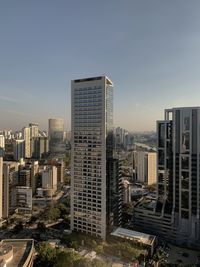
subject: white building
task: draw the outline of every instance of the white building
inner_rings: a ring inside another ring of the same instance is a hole
[[[92,235],[99,236],[104,239],[106,238],[106,166],[106,161],[111,151],[110,134],[113,129],[113,83],[105,76],[97,77],[75,80],[71,81],[72,110],[71,114],[72,132],[71,141],[72,145],[71,186],[71,229]]]
[[[37,123],[29,123],[30,133],[30,135],[31,139],[35,137],[38,137],[39,135],[39,127]]]
[[[5,139],[4,135],[0,135],[0,148],[4,148],[3,149],[5,148]]]
[[[137,181],[150,185],[155,184],[157,181],[157,153],[155,152],[140,151],[136,151],[135,153],[134,151],[134,158],[135,176]]]
[[[24,127],[22,130],[22,135],[24,140],[25,150],[24,152],[25,158],[30,158],[31,156],[31,148],[30,133],[30,128],[28,127]]]
[[[51,189],[53,193],[55,193],[57,189],[57,170],[56,166],[48,166],[42,173],[42,188],[45,189]]]

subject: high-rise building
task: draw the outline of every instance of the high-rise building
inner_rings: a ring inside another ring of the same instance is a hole
[[[12,191],[11,202],[11,206],[15,211],[17,208],[18,212],[31,212],[32,208],[32,190],[30,187],[24,186],[16,186]]]
[[[63,146],[61,144],[63,143],[64,135],[64,123],[63,119],[59,118],[54,118],[56,119],[49,119],[49,150],[51,153],[55,153],[60,152],[60,148]]]
[[[3,190],[2,194],[3,204],[3,218],[7,218],[9,216],[11,209],[11,200],[12,190],[17,184],[18,186],[18,168],[19,164],[18,162],[8,161],[4,161],[3,164]]]
[[[122,218],[122,210],[123,198],[123,194],[122,189],[123,191],[122,176],[122,170],[121,166],[123,161],[117,158],[108,158],[107,161],[107,178],[106,176],[107,184],[106,186],[107,190],[107,201],[106,205],[107,209],[106,211],[107,217],[107,232],[111,232],[116,226],[121,226]]]
[[[71,82],[72,110],[72,116],[71,121],[72,125],[71,142],[72,146],[71,183],[71,230],[78,231],[88,234],[98,236],[104,239],[106,238],[108,217],[107,214],[107,206],[109,195],[106,188],[108,183],[107,162],[109,158],[113,158],[113,83],[105,76],[74,80]]]
[[[21,186],[27,187],[31,187],[31,170],[29,169],[24,169],[26,168],[19,170],[19,176],[18,185]]]
[[[167,240],[176,242],[180,244],[196,246],[200,247],[200,160],[200,107],[195,107],[185,108],[175,108],[165,110],[165,120],[157,122],[158,150],[158,156],[157,171],[158,175],[157,186],[157,201],[153,206],[151,203],[152,210],[145,210],[138,208],[135,209],[135,213],[136,225],[144,228],[149,232],[154,232],[166,238]]]
[[[31,156],[31,148],[30,133],[30,128],[28,127],[24,127],[22,130],[22,134],[24,141],[25,150],[24,155],[25,153],[25,158],[30,158]]]
[[[31,139],[39,136],[39,125],[36,123],[29,123],[30,133],[30,137]]]
[[[0,135],[0,148],[4,148],[3,149],[5,148],[5,139],[4,135]]]
[[[57,189],[57,167],[55,166],[48,166],[42,173],[42,188],[44,189],[48,189],[52,190],[53,193],[55,193]]]
[[[135,176],[135,180],[146,184],[149,185],[155,184],[157,181],[157,154],[156,152],[140,151],[135,151],[134,154],[134,162]]]
[[[32,158],[37,159],[39,159],[46,155],[49,151],[49,142],[47,137],[34,137],[33,139],[32,137],[31,144],[31,154]]]
[[[17,161],[21,159],[22,158],[24,158],[25,154],[25,143],[24,139],[18,139],[14,140],[14,159]]]
[[[31,186],[33,194],[35,194],[36,189],[37,179],[39,172],[39,165],[38,161],[32,161],[31,164]]]

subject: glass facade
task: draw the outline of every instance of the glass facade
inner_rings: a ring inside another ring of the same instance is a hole
[[[72,119],[73,123],[72,128],[72,144],[73,156],[72,160],[73,176],[73,181],[72,185],[73,189],[72,203],[72,218],[73,230],[87,233],[93,235],[100,236],[104,239],[105,234],[102,229],[106,228],[105,222],[106,204],[106,184],[106,143],[111,146],[112,137],[108,138],[108,133],[112,135],[113,107],[113,90],[112,83],[107,84],[107,77],[103,77],[100,79],[85,79],[78,82],[75,80],[72,86]]]

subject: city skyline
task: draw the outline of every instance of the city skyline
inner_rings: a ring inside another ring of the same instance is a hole
[[[0,117],[2,129],[20,129],[30,122],[38,122],[41,129],[48,129],[48,119],[52,117],[60,117],[64,119],[66,129],[70,131],[70,81],[78,77],[88,77],[102,75],[108,75],[114,83],[115,88],[114,109],[114,125],[122,127],[130,131],[138,131],[155,130],[157,120],[162,118],[164,109],[176,106],[199,106],[198,98],[200,99],[199,87],[200,83],[199,75],[200,63],[199,57],[200,37],[199,29],[200,23],[199,13],[200,3],[196,1],[170,1],[166,2],[154,1],[101,1],[94,3],[89,0],[83,2],[53,1],[28,2],[21,0],[16,3],[9,2],[0,4],[0,34],[1,38],[0,53]]]

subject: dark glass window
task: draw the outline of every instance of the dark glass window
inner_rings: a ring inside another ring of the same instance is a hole
[[[158,150],[158,164],[160,165],[164,165],[164,151],[162,150]]]
[[[190,139],[189,141],[190,137],[190,136],[189,132],[185,132],[187,133],[183,133],[182,136],[182,150],[184,151],[189,150],[190,144]]]
[[[189,207],[189,192],[187,191],[182,191],[181,198],[182,202],[181,200],[181,207],[184,209],[188,209]]]
[[[185,155],[181,157],[181,163],[182,165],[181,164],[182,169],[189,169],[189,157],[186,155]]]
[[[189,172],[183,171],[182,170],[181,177],[181,181],[183,190],[184,189],[189,189]]]
[[[161,123],[160,123],[158,127],[158,132],[159,130],[158,135],[158,146],[160,147],[164,147],[165,137],[165,124]]]

